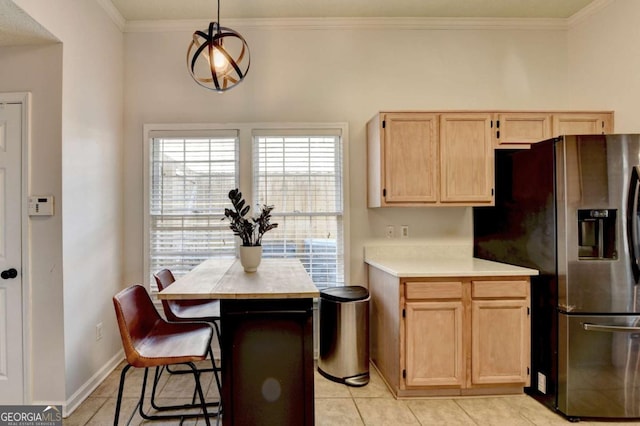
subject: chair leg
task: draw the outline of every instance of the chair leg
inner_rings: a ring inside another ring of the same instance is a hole
[[[146,385],[148,378],[148,368],[145,368],[141,392],[139,399],[128,419],[126,425],[130,424],[137,410],[140,415],[143,419],[151,421],[156,420],[163,420],[180,419],[180,425],[186,419],[197,418],[204,417],[206,425],[211,426],[210,417],[217,417],[216,425],[219,425],[222,411],[220,401],[210,403],[206,403],[200,379],[200,373],[194,363],[186,363],[190,367],[190,371],[194,376],[196,387],[195,393],[199,396],[200,404],[191,404],[158,407],[154,402],[155,391],[161,372],[158,367],[156,367],[152,394],[151,399],[151,404],[157,411],[196,408],[200,408],[203,413],[187,413],[183,414],[177,413],[173,415],[149,415],[144,412],[144,399],[146,392]],[[114,417],[114,426],[118,426],[123,394],[125,380],[127,372],[132,366],[128,364],[123,368],[121,373],[116,406]],[[216,413],[208,413],[207,406],[218,406]]]
[[[214,355],[212,350],[209,346],[208,353],[211,360],[212,368],[201,369],[197,370],[201,373],[206,372],[213,372],[220,400],[221,402],[222,394],[222,388],[219,373],[221,371],[221,367],[217,367],[215,361]],[[192,404],[196,405],[195,404],[196,396],[196,390],[195,388],[192,397]],[[208,406],[217,405],[221,405],[221,403],[216,404],[214,403],[208,403]],[[167,370],[169,371],[168,365]]]
[[[125,379],[126,374],[131,367],[128,363],[123,369],[121,373],[120,378],[118,393],[116,407],[114,417],[114,426],[118,426],[119,417],[121,406],[123,392]],[[132,419],[130,417],[129,421]],[[135,408],[134,411],[135,414]]]
[[[197,387],[194,387],[194,390],[191,404],[174,405],[166,406],[159,405],[155,400],[157,387],[160,378],[165,368],[168,370],[167,365],[162,367],[156,367],[152,391],[150,398],[150,403],[152,408],[158,411],[166,411],[180,409],[198,408],[202,404],[196,404],[195,402],[197,395]],[[215,407],[220,405],[220,400],[206,403],[207,407]],[[188,373],[193,374],[193,372],[190,368],[189,370],[179,370],[173,374],[186,374]],[[209,369],[202,370],[197,370],[199,374],[205,371],[209,371]],[[142,384],[144,386],[146,382]]]
[[[212,323],[214,327],[216,333],[217,339],[219,346],[221,343],[221,335],[218,323],[218,320],[213,320]]]
[[[156,367],[156,369],[153,380],[153,385],[151,393],[151,407],[156,410],[161,411],[172,410],[184,408],[193,408],[201,406],[195,402],[198,395],[196,387],[193,388],[193,394],[191,397],[191,404],[177,405],[159,405],[156,401],[156,389],[163,371],[166,369],[170,374],[193,374],[193,371],[189,370],[170,370],[168,365],[161,367]],[[200,373],[206,373],[213,371],[220,400],[212,402],[207,402],[207,407],[216,407],[221,405],[222,393],[222,386],[220,382],[219,372],[220,368],[215,366],[215,361],[213,357],[213,351],[209,348],[209,354],[213,368],[204,368],[197,371]]]
[[[201,402],[204,418],[207,426],[210,426],[210,422],[206,407],[206,404],[203,391],[199,380],[200,374],[196,367],[194,363],[188,363],[194,372],[194,376],[196,380],[196,386]]]
[[[221,381],[219,375],[220,370],[221,372],[221,367],[217,367],[215,364],[215,361],[212,349],[210,347],[209,350],[209,355],[211,359],[213,374],[214,372],[214,376],[218,390],[220,398],[221,398],[222,392],[222,388]]]

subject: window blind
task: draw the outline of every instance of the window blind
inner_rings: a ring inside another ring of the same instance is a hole
[[[215,256],[235,256],[235,243],[233,235],[229,232],[228,223],[221,220],[224,216],[224,208],[228,206],[228,191],[238,186],[238,134],[227,132],[207,135],[184,132],[182,136],[166,132],[151,135],[151,151],[149,217],[149,276],[161,269],[168,268],[177,276],[184,274],[206,259]],[[153,281],[152,290],[157,290]]]
[[[265,131],[253,130],[253,148],[254,204],[274,205],[271,222],[278,223],[278,228],[268,232],[263,239],[263,257],[299,258],[314,282],[319,288],[344,285],[344,244],[341,137],[338,130],[323,129],[319,131],[307,130],[295,130],[279,131],[271,129]]]

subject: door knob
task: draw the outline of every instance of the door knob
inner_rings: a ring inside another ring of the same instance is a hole
[[[5,270],[0,273],[0,277],[3,279],[11,279],[16,278],[18,274],[16,269],[15,268],[12,268]]]

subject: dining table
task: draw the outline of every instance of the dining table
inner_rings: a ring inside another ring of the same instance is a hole
[[[209,258],[157,294],[160,299],[177,300],[216,299],[220,301],[222,388],[222,425],[314,425],[313,308],[313,299],[319,297],[319,292],[299,259],[286,258],[263,258],[256,272],[246,272],[237,258]]]

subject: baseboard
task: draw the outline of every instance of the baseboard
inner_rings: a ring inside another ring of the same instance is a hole
[[[109,375],[124,359],[124,351],[120,350],[97,372],[66,401],[63,405],[63,418],[66,418],[74,412],[82,403]]]

